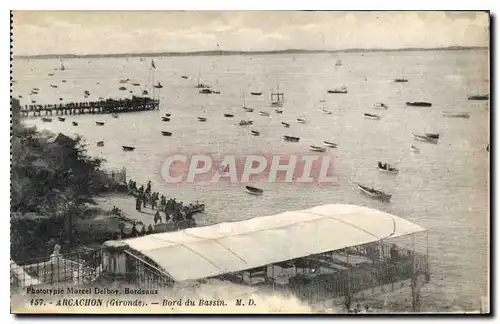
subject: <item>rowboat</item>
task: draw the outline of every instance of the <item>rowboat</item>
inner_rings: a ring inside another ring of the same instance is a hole
[[[170,118],[168,117],[162,117],[162,121],[166,122],[170,121]]]
[[[254,122],[250,120],[246,121],[248,120],[241,120],[239,123],[240,126],[245,126],[254,124],[252,123]]]
[[[438,142],[438,138],[431,136],[427,135],[420,135],[413,133],[412,133],[415,139],[418,140],[425,142],[427,142],[436,144]]]
[[[165,114],[166,117],[170,117],[171,115],[171,113],[165,113]]]
[[[51,118],[43,117],[42,116],[42,121],[45,122],[52,122],[52,119]]]
[[[124,86],[120,87],[119,86],[119,90],[123,90],[121,91],[126,90],[126,87],[122,87]]]
[[[300,138],[298,137],[289,136],[285,135],[284,138],[285,141],[294,142],[299,142],[300,140]]]
[[[119,114],[117,113],[113,113],[112,116],[114,118],[119,118]]]
[[[279,114],[283,113],[283,109],[275,109],[275,112]]]
[[[388,106],[383,103],[379,102],[375,103],[375,104],[373,108],[376,109],[388,109]]]
[[[104,141],[98,141],[97,144],[98,147],[103,147],[104,145]]]
[[[368,119],[379,120],[381,117],[377,115],[374,114],[364,113],[364,117]]]
[[[214,94],[219,94],[222,92],[218,91],[215,91],[215,90],[211,92]]]
[[[53,88],[58,88],[58,86],[56,85],[49,85]]]
[[[260,134],[260,132],[253,130],[251,130],[251,135],[255,136],[259,136]]]
[[[198,121],[202,122],[206,122],[207,118],[203,117],[197,117]]]
[[[328,147],[334,148],[338,147],[336,146],[338,145],[332,142],[324,141],[324,145]]]
[[[96,125],[101,126],[102,126],[106,123],[98,121],[94,123],[96,123]]]
[[[165,131],[161,131],[161,134],[164,136],[170,136],[173,134],[171,132]]]
[[[380,170],[378,171],[389,173],[396,174],[400,171],[397,168],[393,167],[386,163],[382,164],[381,162],[378,162],[378,166],[376,167]]]
[[[188,76],[183,75],[182,77],[181,75],[181,78],[186,79],[188,79]]]
[[[131,151],[135,150],[135,147],[127,146],[122,146],[123,150],[126,151]]]
[[[263,194],[263,190],[261,189],[250,186],[246,186],[245,188],[247,189],[247,193],[254,195],[255,195],[259,196]]]
[[[160,82],[158,82],[155,86],[154,84],[154,88],[163,88],[163,84],[162,86]]]
[[[391,199],[392,195],[384,193],[382,191],[367,187],[360,184],[357,184],[358,188],[364,193],[370,196],[371,197],[376,198],[387,201]]]
[[[255,110],[253,108],[245,107],[242,108],[247,112],[252,112]]]
[[[310,145],[310,149],[313,151],[318,152],[325,152],[326,150],[326,148],[317,146]]]
[[[305,119],[297,118],[297,122],[299,123],[306,124],[307,122]]]
[[[58,120],[62,122],[66,121],[65,120],[65,118],[63,117],[58,117]]]
[[[415,153],[420,153],[420,151],[416,146],[412,145],[411,144],[410,149],[411,151]]]
[[[74,121],[72,123],[73,126],[78,126],[78,123]]]
[[[441,114],[443,114],[443,116],[448,117],[465,118],[469,118],[470,116],[471,115],[467,112],[455,112],[445,111]]]
[[[426,107],[431,107],[432,105],[433,104],[429,102],[425,102],[418,101],[414,102],[406,102],[406,105],[409,106]]]
[[[346,86],[342,86],[342,87],[334,89],[327,90],[328,93],[333,94],[347,94],[348,92],[347,88]]]
[[[330,115],[332,114],[332,112],[326,109],[324,109],[321,111],[325,114]]]
[[[133,86],[140,86],[140,84],[138,83],[132,83]]]
[[[255,96],[259,96],[263,93],[261,92],[250,92],[250,94]]]
[[[225,112],[224,117],[230,118],[235,116],[233,114],[226,113]]]
[[[290,124],[285,122],[281,122],[281,123],[285,128],[289,128],[290,126]]]
[[[261,111],[258,113],[262,116],[269,116],[269,113],[267,112]]]
[[[119,83],[123,83],[121,84],[126,83],[131,80],[127,78],[127,79],[120,80]]]
[[[201,94],[209,94],[213,93],[213,90],[212,90],[208,88],[203,88],[205,89],[202,89],[198,92]]]

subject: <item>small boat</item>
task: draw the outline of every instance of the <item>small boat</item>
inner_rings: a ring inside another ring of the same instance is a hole
[[[125,151],[131,151],[135,150],[135,147],[127,146],[122,146],[122,149]]]
[[[212,94],[213,92],[212,90],[208,88],[203,88],[205,89],[201,89],[199,92],[199,93],[204,94]]]
[[[330,115],[332,114],[332,112],[326,109],[324,109],[321,111],[325,114]]]
[[[305,119],[297,118],[297,122],[299,123],[306,124],[307,122]]]
[[[66,83],[67,81],[66,80],[62,80],[62,83]]]
[[[58,117],[58,120],[62,122],[64,122],[66,118],[62,117]]]
[[[61,97],[60,96],[59,101],[62,101],[64,99]]]
[[[270,103],[270,106],[273,107],[283,107],[283,102],[281,101],[274,101]]]
[[[17,96],[20,98],[23,98],[23,96],[21,95]]]
[[[420,135],[413,133],[412,133],[415,139],[418,140],[425,142],[434,143],[435,145],[438,141],[438,138],[426,135]]]
[[[465,118],[469,118],[470,116],[471,115],[467,112],[455,112],[445,111],[441,114],[443,114],[443,116],[448,117]]]
[[[283,113],[283,109],[277,109],[276,107],[275,112],[279,114]]]
[[[334,94],[347,94],[348,92],[348,91],[346,86],[342,86],[342,87],[334,89],[331,89],[327,90],[327,93]]]
[[[31,104],[32,102],[33,104],[37,102],[35,100],[31,100]]]
[[[225,117],[229,118],[234,117],[234,114],[225,113],[224,116]]]
[[[488,144],[486,148],[487,151],[490,152],[490,144]]]
[[[411,151],[415,153],[420,153],[420,151],[416,146],[412,145],[411,144],[410,149]]]
[[[269,116],[269,113],[267,112],[261,111],[258,113],[262,116]]]
[[[148,91],[146,90],[145,90],[141,93],[144,95],[148,95]]]
[[[337,60],[335,65],[338,66],[342,66],[342,64],[341,60]]]
[[[97,99],[101,100],[104,100],[104,97],[100,97]]]
[[[100,141],[98,142],[97,143],[98,148],[99,147],[103,147],[104,145],[104,141]]]
[[[163,88],[163,87],[159,81],[155,86],[154,84],[154,88]]]
[[[408,80],[404,78],[403,72],[403,68],[401,71],[401,77],[399,78],[394,79],[393,82],[398,83],[404,83],[408,82]]]
[[[425,107],[431,107],[432,105],[432,103],[428,102],[417,101],[415,102],[406,102],[407,107],[408,106]]]
[[[318,152],[325,152],[326,150],[326,148],[317,146],[310,145],[310,149],[313,151]]]
[[[431,138],[438,139],[440,138],[440,135],[437,133],[425,133],[425,135]]]
[[[383,172],[396,174],[400,171],[396,168],[391,166],[387,163],[381,163],[379,160],[378,165],[378,169]]]
[[[242,108],[247,112],[252,112],[255,110],[253,108],[245,107]]]
[[[121,84],[126,83],[131,80],[127,78],[128,79],[120,80],[119,83],[123,83]]]
[[[49,73],[48,76],[53,76],[54,74],[53,73]]]
[[[251,130],[251,135],[255,136],[259,136],[260,134],[260,132],[253,130]]]
[[[58,88],[58,86],[56,85],[49,85],[53,88]]]
[[[41,89],[37,88],[32,88],[32,91],[38,91]]]
[[[173,133],[171,132],[165,131],[161,131],[161,134],[164,136],[172,136]]]
[[[207,118],[203,117],[197,117],[198,121],[202,122],[206,122],[207,120]]]
[[[115,118],[119,118],[119,114],[117,113],[112,113],[112,117]]]
[[[186,79],[188,79],[188,76],[183,75],[182,77],[181,75],[181,78]]]
[[[240,126],[245,126],[254,124],[253,123],[253,121],[249,120],[241,120],[239,123]]]
[[[97,124],[95,125],[102,126],[106,123],[104,122],[97,121],[98,122],[94,122]]]
[[[121,91],[126,90],[126,87],[122,87],[124,86],[120,87],[119,86],[119,90],[123,90]]]
[[[247,193],[254,195],[259,195],[259,196],[263,194],[263,190],[261,189],[250,186],[248,186],[244,187],[247,189]]]
[[[388,106],[386,104],[379,102],[375,103],[375,104],[373,108],[376,109],[388,109]]]
[[[251,95],[258,96],[262,95],[262,92],[250,92]]]
[[[171,113],[165,113],[165,114],[166,117],[170,117],[171,115]]]
[[[170,118],[168,117],[162,117],[161,119],[163,120],[161,121],[168,122],[170,121]]]
[[[487,95],[474,95],[468,96],[468,100],[489,100],[489,94],[485,94]]]
[[[300,138],[298,137],[289,136],[285,135],[284,138],[285,141],[294,142],[299,142],[300,140]]]
[[[78,123],[74,121],[72,123],[73,126],[78,126]]]
[[[390,200],[392,196],[383,192],[382,191],[367,187],[360,184],[357,184],[358,188],[364,193],[372,197],[384,200]]]
[[[290,124],[285,122],[281,122],[281,123],[285,128],[289,128],[290,126]]]
[[[337,146],[338,145],[332,142],[326,141],[324,141],[324,145],[331,148],[336,148]]]
[[[222,92],[218,91],[212,91],[213,94],[219,94]]]
[[[381,117],[377,115],[374,114],[364,113],[364,117],[368,119],[379,120]]]
[[[140,86],[140,84],[138,83],[132,83],[133,86]]]
[[[52,119],[51,118],[43,117],[42,116],[42,121],[45,122],[52,122]]]

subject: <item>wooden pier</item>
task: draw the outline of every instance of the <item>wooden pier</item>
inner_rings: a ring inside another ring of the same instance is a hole
[[[89,114],[101,114],[118,113],[144,111],[155,110],[159,109],[159,100],[156,100],[149,97],[134,97],[131,99],[110,99],[98,101],[82,102],[71,102],[66,104],[38,105],[34,104],[30,105],[25,105],[21,110],[21,117],[37,116],[41,116],[43,111],[47,115],[52,115],[55,113],[56,115]]]

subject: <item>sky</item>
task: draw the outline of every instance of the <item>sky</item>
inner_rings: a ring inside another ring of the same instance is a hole
[[[337,50],[353,48],[406,48],[410,47],[429,48],[451,46],[489,46],[489,18],[487,13],[472,12],[324,12],[271,11],[86,11],[13,11],[13,55],[65,54],[98,54],[160,52],[184,52],[204,50],[232,50],[243,51],[297,49],[324,50]]]

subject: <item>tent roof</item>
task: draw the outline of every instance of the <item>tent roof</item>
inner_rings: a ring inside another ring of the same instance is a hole
[[[150,258],[176,281],[193,280],[215,276],[227,273],[240,271],[283,261],[374,242],[385,238],[402,236],[426,230],[422,227],[396,216],[377,210],[355,205],[331,204],[303,210],[285,212],[277,215],[260,217],[242,221],[216,224],[211,226],[192,228],[180,231],[154,234],[136,238],[123,240],[130,248]]]

